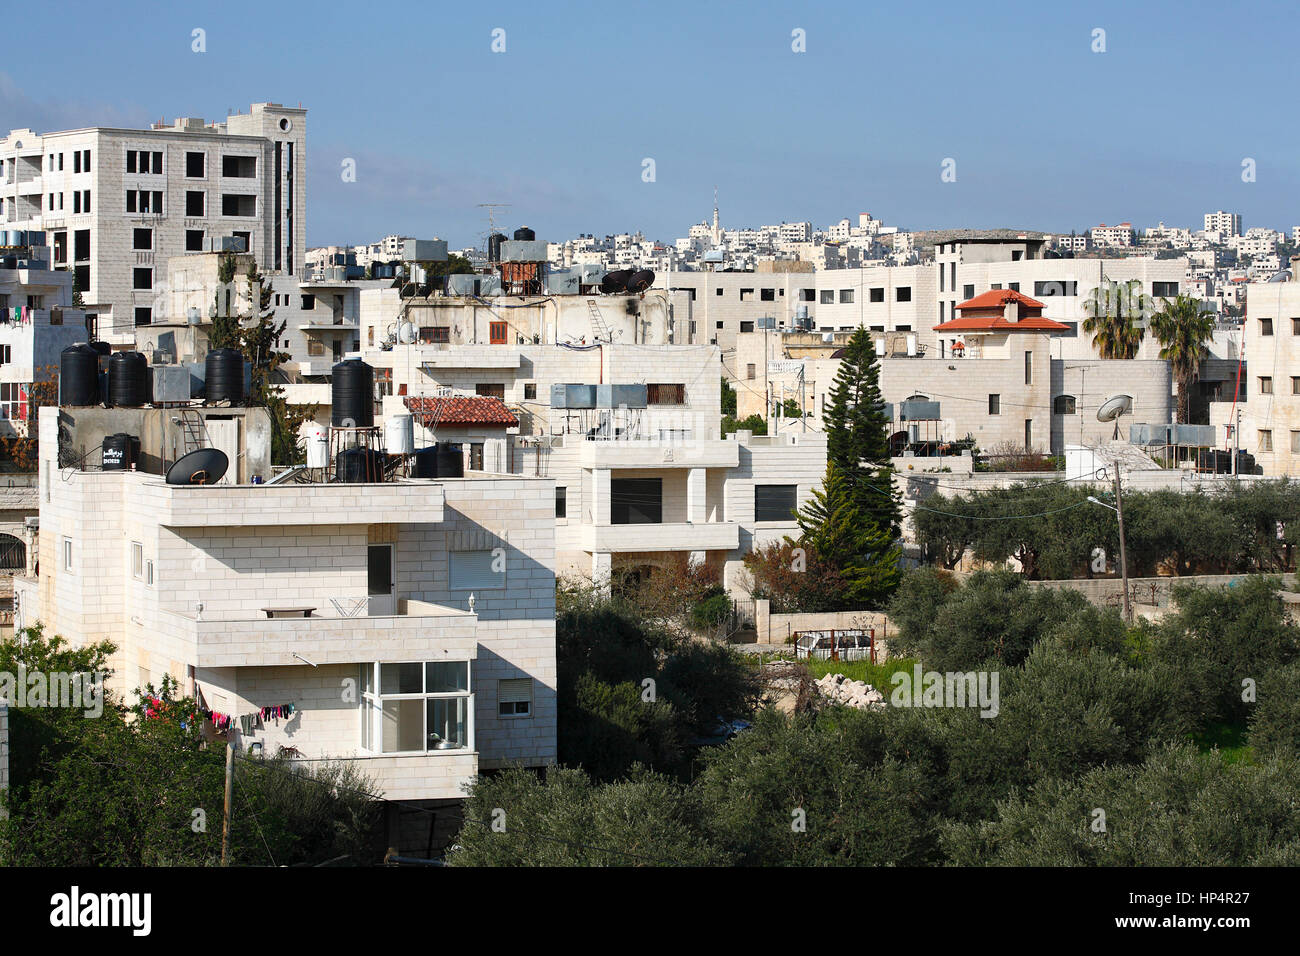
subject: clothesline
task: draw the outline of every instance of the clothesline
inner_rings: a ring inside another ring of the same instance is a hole
[[[267,721],[274,720],[289,719],[297,710],[297,700],[279,704],[264,706],[253,712],[240,715],[227,714],[207,708],[200,686],[196,683],[195,694],[201,715],[211,722],[218,732],[226,732],[238,720],[241,733],[246,736],[263,726]]]

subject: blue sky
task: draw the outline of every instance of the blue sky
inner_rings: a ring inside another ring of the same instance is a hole
[[[256,100],[308,107],[308,240],[311,245],[368,241],[390,232],[447,238],[454,247],[480,242],[487,223],[479,202],[510,202],[499,224],[533,226],[541,239],[637,230],[668,240],[710,215],[716,183],[725,226],[808,219],[821,226],[864,211],[903,228],[1017,227],[1067,231],[1105,222],[1199,226],[1202,213],[1220,208],[1242,212],[1246,224],[1287,228],[1300,223],[1300,99],[1296,83],[1300,9],[1293,3],[930,3],[619,2],[615,4],[499,3],[257,4],[206,3],[22,4],[6,11],[6,58],[0,66],[0,129],[142,124],[183,114],[217,119]],[[341,181],[343,159],[356,159],[357,182]],[[956,183],[939,179],[944,158],[956,160]],[[191,52],[194,28],[206,30],[206,53]],[[505,53],[491,52],[493,29],[505,29]],[[1256,182],[1242,182],[1241,162],[1256,160]],[[1095,28],[1105,29],[1106,53],[1091,52]],[[794,29],[806,31],[806,53],[792,52]],[[655,182],[641,181],[644,158],[655,160]],[[69,44],[66,57],[50,57],[59,42]]]

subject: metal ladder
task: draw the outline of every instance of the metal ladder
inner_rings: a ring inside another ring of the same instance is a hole
[[[197,449],[211,447],[211,439],[207,432],[205,423],[201,414],[193,409],[180,409],[179,417],[184,443],[184,450],[181,454],[186,454]]]
[[[612,342],[612,332],[604,320],[598,304],[594,299],[588,299],[587,301],[593,332],[594,340],[598,342],[602,340]]]

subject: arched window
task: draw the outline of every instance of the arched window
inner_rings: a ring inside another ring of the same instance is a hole
[[[0,570],[10,571],[17,570],[26,570],[26,547],[22,540],[10,534],[0,533]]]
[[[922,394],[914,394],[910,396],[904,401],[929,401],[928,397]]]
[[[1076,413],[1076,398],[1072,395],[1059,395],[1054,400],[1054,414],[1063,415],[1072,415]]]

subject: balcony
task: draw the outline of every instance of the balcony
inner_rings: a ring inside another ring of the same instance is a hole
[[[739,545],[739,525],[733,522],[684,523],[649,523],[606,525],[583,525],[580,530],[580,549],[587,552],[632,553],[638,552],[735,550]]]
[[[409,480],[369,484],[338,484],[332,483],[257,485],[216,485],[196,486],[168,485],[158,478],[143,479],[137,493],[142,503],[162,526],[176,528],[231,527],[278,527],[327,523],[346,525],[371,524],[438,524],[444,521],[444,492],[442,486],[428,481]]]
[[[583,441],[581,448],[581,467],[591,469],[661,469],[667,467],[698,468],[736,468],[739,464],[739,446],[736,442],[723,440],[693,441],[616,440],[612,441]]]
[[[477,615],[469,611],[413,600],[400,600],[398,615],[343,617],[331,606],[316,607],[313,616],[267,617],[264,611],[233,612],[220,615],[158,611],[154,633],[168,645],[202,668],[237,667],[307,666],[296,654],[316,665],[437,659],[445,654],[458,659],[476,659]],[[365,607],[364,597],[339,601],[342,608]],[[299,601],[308,606],[319,602]]]

